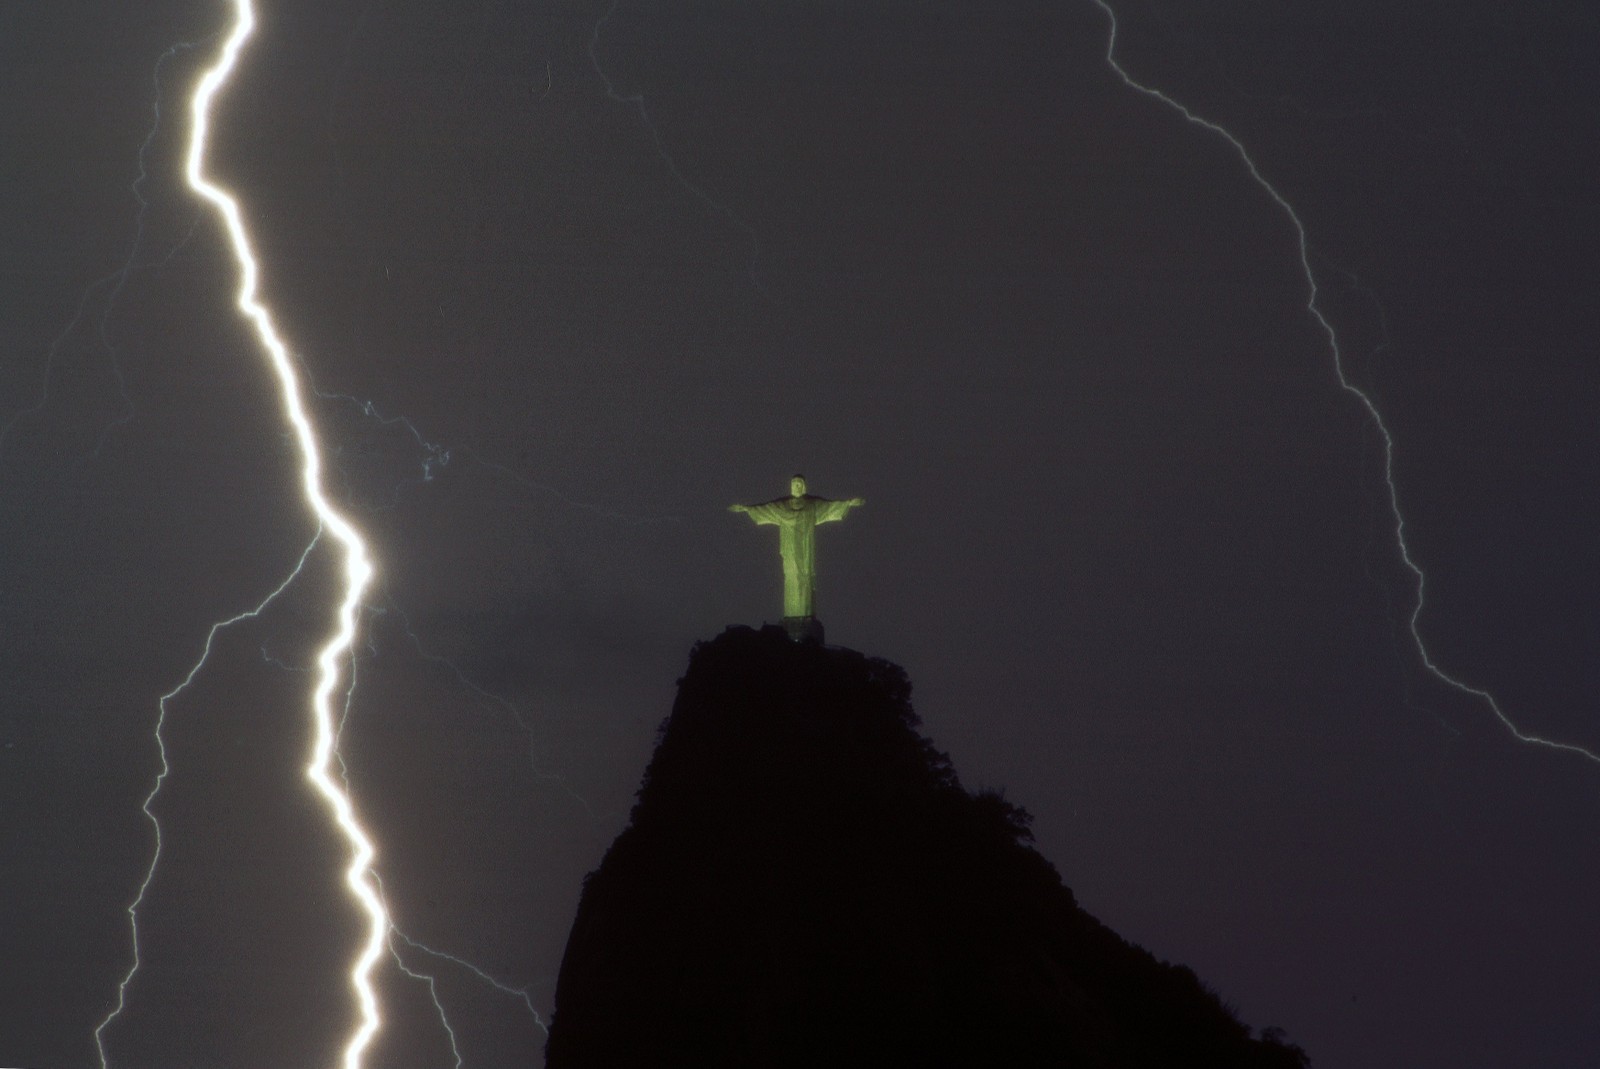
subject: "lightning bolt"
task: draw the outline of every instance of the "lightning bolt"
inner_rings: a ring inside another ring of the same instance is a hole
[[[1449,674],[1435,661],[1423,637],[1419,621],[1425,609],[1426,575],[1411,553],[1394,473],[1395,440],[1372,397],[1349,380],[1338,335],[1320,305],[1320,291],[1310,260],[1307,228],[1291,204],[1265,177],[1241,141],[1222,126],[1199,115],[1186,106],[1154,88],[1135,81],[1116,59],[1118,22],[1115,12],[1105,0],[1092,0],[1105,14],[1109,23],[1105,62],[1125,85],[1177,112],[1189,123],[1202,128],[1227,141],[1253,180],[1276,204],[1292,225],[1307,291],[1305,308],[1326,337],[1339,385],[1359,403],[1383,442],[1383,472],[1394,539],[1402,563],[1413,579],[1414,596],[1407,627],[1419,659],[1426,671],[1446,687],[1480,701],[1517,741],[1579,756],[1600,765],[1600,754],[1582,746],[1554,740],[1523,730],[1514,722],[1491,693]]]
[[[214,64],[201,76],[190,103],[191,134],[183,173],[192,192],[212,206],[225,228],[240,278],[235,307],[252,326],[279,389],[283,413],[296,442],[301,463],[301,483],[306,506],[319,522],[321,534],[335,542],[343,558],[343,592],[338,604],[334,631],[317,654],[316,682],[309,702],[315,742],[304,772],[324,802],[349,847],[350,860],[344,876],[348,890],[366,918],[366,935],[348,973],[361,1018],[344,1048],[344,1069],[359,1069],[363,1053],[380,1027],[381,1018],[370,974],[383,951],[390,922],[371,869],[375,851],[371,837],[361,825],[350,796],[335,769],[337,736],[333,699],[341,677],[341,664],[351,657],[362,599],[372,580],[375,569],[362,535],[329,501],[323,489],[323,451],[307,412],[298,374],[269,311],[258,298],[259,269],[236,196],[207,177],[205,165],[213,102],[234,72],[240,52],[256,27],[252,0],[233,0],[234,22]]]
[[[548,1037],[548,1025],[535,1006],[527,989],[511,986],[472,961],[421,942],[395,924],[380,874],[374,869],[368,873],[377,890],[387,918],[384,941],[390,957],[399,972],[425,986],[451,1051],[454,1069],[462,1069],[465,1062],[460,1046],[460,1038],[445,1006],[445,1000],[439,989],[439,977],[407,962],[402,946],[464,970],[477,981],[521,1003],[536,1027]],[[165,704],[184,690],[204,665],[216,633],[240,621],[258,616],[299,574],[316,543],[313,539],[288,578],[256,608],[214,626],[202,656],[181,684],[162,699],[163,720],[165,715]],[[424,659],[448,667],[461,683],[485,699],[497,703],[509,711],[529,738],[530,756],[534,753],[531,728],[515,705],[473,683],[451,662],[422,649],[403,612],[394,610],[406,624],[406,632]],[[350,715],[358,673],[359,657],[351,656],[349,680],[335,733],[335,746],[331,756],[338,766],[338,774],[347,794],[349,789],[348,770],[336,746]],[[154,873],[159,854],[159,826],[148,810],[166,774],[165,751],[162,747],[163,770],[146,803],[146,814],[157,832],[157,856],[153,857],[145,881],[146,888]],[[598,819],[589,803],[571,790],[559,776],[539,773],[534,761],[535,775],[542,779],[555,779],[593,818]],[[284,663],[263,649],[263,659],[285,671],[299,673],[307,670]],[[376,652],[376,626],[370,623],[364,630],[368,654]],[[129,910],[130,918],[136,918],[137,908],[142,901],[145,888],[141,887],[139,895]],[[371,608],[370,614],[376,618],[388,610]],[[112,1015],[112,1019],[121,1012],[121,999]],[[128,975],[129,980],[138,967],[137,960]]]

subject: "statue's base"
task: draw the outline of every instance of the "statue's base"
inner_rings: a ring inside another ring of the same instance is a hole
[[[783,617],[782,624],[790,639],[796,642],[810,641],[821,645],[825,645],[823,624],[814,616],[799,616],[797,617]]]

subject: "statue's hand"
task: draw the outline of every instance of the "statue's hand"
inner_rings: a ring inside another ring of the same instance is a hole
[[[854,497],[847,503],[854,507],[858,507],[865,504],[864,498],[860,497]]]
[[[728,507],[728,511],[735,513],[749,513],[749,506],[741,504],[735,504]]]

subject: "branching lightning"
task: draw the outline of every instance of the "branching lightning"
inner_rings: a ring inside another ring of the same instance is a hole
[[[548,1026],[532,1003],[532,999],[526,990],[510,986],[467,960],[436,949],[415,940],[396,927],[392,933],[410,947],[428,955],[453,964],[470,972],[478,979],[502,993],[523,1003],[539,1029],[548,1036]]]
[[[531,998],[525,990],[514,988],[503,983],[468,961],[434,949],[411,938],[398,928],[391,927],[387,945],[395,965],[404,975],[425,985],[449,1044],[453,1061],[453,1069],[463,1069],[464,1058],[460,1048],[458,1035],[451,1023],[438,990],[438,978],[432,973],[420,971],[408,964],[396,943],[396,939],[409,947],[466,969],[482,982],[522,1002],[531,1016],[534,1023],[547,1038],[549,1033],[548,1026],[534,1007]]]
[[[596,22],[589,37],[588,52],[592,66],[603,83],[608,98],[617,103],[627,105],[635,110],[641,124],[649,134],[656,153],[675,181],[709,210],[722,216],[745,235],[750,247],[747,272],[752,284],[759,290],[763,289],[756,271],[761,255],[760,239],[754,228],[729,206],[720,202],[686,176],[666,146],[649,110],[644,94],[622,95],[602,66],[598,54],[599,43],[603,27],[615,16],[619,0],[614,0],[609,9]]]
[[[1490,692],[1467,683],[1443,670],[1434,660],[1421,633],[1420,619],[1425,608],[1426,575],[1411,553],[1394,473],[1395,441],[1372,397],[1352,382],[1346,373],[1344,357],[1336,331],[1319,305],[1320,291],[1311,265],[1307,229],[1292,205],[1264,176],[1242,142],[1222,126],[1203,117],[1157,89],[1135,81],[1116,59],[1118,25],[1116,14],[1105,0],[1093,0],[1110,21],[1105,56],[1106,63],[1124,84],[1178,112],[1187,122],[1205,129],[1228,142],[1252,178],[1279,207],[1294,228],[1299,258],[1307,288],[1306,309],[1325,335],[1340,387],[1358,401],[1383,442],[1383,471],[1394,537],[1401,561],[1412,576],[1415,594],[1407,625],[1420,661],[1429,674],[1451,689],[1480,700],[1518,741],[1578,755],[1600,765],[1600,753],[1575,744],[1557,741],[1524,731],[1507,715]]]
[[[292,429],[301,460],[301,479],[306,505],[343,554],[344,590],[337,610],[335,630],[317,656],[318,673],[311,701],[314,735],[313,752],[304,772],[324,800],[349,846],[351,858],[345,874],[347,886],[367,918],[366,934],[349,974],[361,1017],[342,1056],[345,1069],[356,1069],[382,1021],[370,975],[384,948],[390,922],[372,873],[374,843],[360,823],[349,794],[335,770],[336,727],[332,702],[341,677],[341,664],[350,656],[358,629],[358,612],[375,570],[364,541],[353,525],[331,504],[324,493],[322,449],[307,413],[297,372],[270,313],[258,298],[258,266],[236,197],[207,177],[205,163],[213,100],[232,76],[240,51],[255,29],[255,14],[251,0],[234,0],[235,21],[215,64],[202,75],[191,102],[192,133],[185,164],[185,177],[193,192],[213,206],[223,223],[241,276],[235,306],[250,321],[280,389],[285,418]]]
[[[437,470],[445,468],[451,461],[451,450],[446,446],[429,441],[409,418],[402,416],[386,416],[381,413],[374,402],[345,394],[336,394],[313,390],[320,399],[343,401],[354,407],[365,418],[386,429],[401,427],[413,439],[422,454],[420,464],[422,482],[431,482]]]
[[[179,684],[159,699],[158,714],[153,733],[160,761],[160,770],[141,808],[152,829],[154,843],[150,860],[134,898],[126,908],[131,938],[132,962],[119,985],[114,1007],[95,1029],[94,1037],[102,1069],[107,1069],[108,1063],[104,1042],[105,1031],[122,1013],[126,1004],[127,989],[141,966],[139,942],[138,914],[155,876],[162,852],[161,827],[151,808],[170,772],[164,732],[169,705],[191,685],[206,663],[219,633],[242,621],[257,617],[290,586],[301,573],[309,556],[320,540],[321,531],[308,544],[288,576],[256,606],[211,626],[199,657]]]
[[[536,780],[559,785],[560,789],[581,806],[590,819],[598,821],[600,817],[589,802],[570,787],[562,775],[544,770],[541,766],[536,733],[522,710],[512,701],[487,689],[471,678],[454,662],[427,649],[411,625],[408,615],[396,605],[390,605],[399,620],[405,633],[419,656],[425,661],[442,667],[452,674],[460,685],[484,701],[499,708],[508,714],[526,739],[530,771]]]
[[[162,126],[162,72],[167,63],[182,52],[193,47],[193,43],[181,42],[170,47],[157,59],[152,77],[151,123],[137,151],[138,172],[129,190],[137,205],[132,236],[121,265],[109,273],[89,283],[81,293],[72,317],[47,348],[37,397],[33,404],[13,412],[0,423],[0,453],[11,433],[19,424],[43,413],[50,401],[51,389],[63,349],[87,317],[95,294],[105,288],[106,294],[98,307],[97,334],[122,410],[98,431],[93,454],[98,456],[110,434],[134,419],[135,412],[116,348],[111,339],[109,321],[134,270],[150,265],[139,263],[139,253],[145,242],[147,217],[150,206],[142,191],[149,176],[146,162]],[[170,258],[184,242],[179,242],[167,251],[166,257]]]
[[[453,1069],[463,1069],[464,1061],[459,1045],[458,1037],[444,1008],[437,989],[437,980],[433,975],[415,971],[408,966],[394,945],[394,929],[392,929],[386,943],[396,966],[407,977],[422,982],[427,987],[441,1026],[444,1030],[451,1050]]]
[[[548,1037],[548,1026],[535,1007],[527,991],[507,985],[473,963],[429,946],[414,939],[395,925],[390,925],[386,943],[390,954],[399,970],[405,975],[426,985],[437,1016],[446,1034],[453,1058],[453,1069],[462,1069],[464,1062],[457,1033],[451,1023],[438,989],[438,979],[434,974],[421,971],[408,964],[396,943],[397,939],[406,946],[431,957],[450,963],[471,973],[476,979],[521,1002],[528,1011],[535,1025]]]
[[[399,428],[415,442],[420,458],[417,462],[420,482],[429,483],[451,466],[474,465],[510,482],[531,497],[548,497],[573,510],[587,512],[604,519],[632,526],[684,522],[681,515],[639,515],[620,512],[600,504],[575,498],[553,485],[533,479],[500,462],[485,457],[469,446],[455,446],[433,440],[426,436],[413,420],[403,415],[385,415],[373,401],[346,394],[326,392],[313,388],[312,392],[322,401],[339,402],[353,409],[364,419],[385,430]],[[398,486],[391,498],[398,497]]]

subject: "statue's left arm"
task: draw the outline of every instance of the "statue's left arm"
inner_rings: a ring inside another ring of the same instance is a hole
[[[816,502],[815,520],[818,524],[843,520],[848,511],[865,503],[863,498],[858,497],[846,500],[820,500]]]

